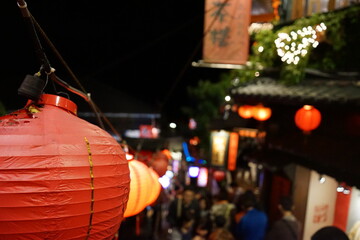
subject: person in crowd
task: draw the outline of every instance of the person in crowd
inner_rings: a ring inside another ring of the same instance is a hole
[[[210,213],[211,203],[209,199],[205,197],[201,197],[198,201],[200,211],[199,216],[200,214],[199,224],[201,223],[205,223],[204,224],[209,221],[210,221]]]
[[[230,202],[234,203],[235,204],[237,203],[239,198],[244,192],[244,191],[243,187],[242,187],[235,182],[232,182],[230,185],[229,189],[230,195]]]
[[[192,240],[203,240],[207,239],[207,238],[210,233],[212,228],[212,224],[210,216],[210,208],[211,204],[208,198],[204,196],[201,196],[198,201],[199,203],[200,213],[200,217],[198,226],[195,231],[195,236]]]
[[[234,222],[235,226],[237,225],[245,214],[246,213],[246,209],[244,209],[244,205],[241,203],[240,198],[241,194],[236,201],[235,203],[234,201],[236,208],[236,212],[234,218]]]
[[[236,209],[235,205],[228,200],[228,194],[226,190],[227,189],[221,189],[219,193],[216,196],[213,205],[211,206],[210,213],[211,218],[213,222],[213,226],[215,226],[215,220],[217,216],[223,216],[225,220],[225,222],[224,227],[228,230],[232,232],[233,232],[234,228],[234,217],[236,210]]]
[[[202,221],[204,222],[200,222],[195,231],[195,236],[191,239],[194,240],[208,240],[209,235],[212,229],[211,222],[212,221]]]
[[[195,194],[194,190],[190,188],[185,188],[182,194],[180,194],[170,203],[167,218],[168,223],[171,229],[170,232],[171,232],[170,236],[171,240],[184,240],[191,239],[193,235],[194,230],[199,220],[199,207],[197,202],[194,198]]]
[[[334,226],[327,226],[320,229],[312,235],[311,240],[349,240],[349,239],[345,232],[338,228]]]
[[[191,240],[207,240],[207,238],[212,228],[212,224],[210,216],[210,209],[211,203],[209,199],[206,196],[202,195],[198,200],[199,207],[200,211],[199,223],[195,231],[195,237]]]
[[[235,240],[235,239],[232,233],[225,227],[226,221],[225,217],[220,215],[218,216],[216,216],[214,221],[215,223],[215,227],[213,231],[211,233],[208,239],[209,240]]]
[[[181,239],[184,240],[191,240],[194,234],[195,234],[194,232],[195,222],[194,213],[190,211],[185,211],[180,229]]]
[[[235,236],[237,240],[262,240],[264,239],[267,227],[268,219],[264,212],[256,208],[257,204],[256,196],[251,190],[247,190],[239,199],[241,208],[244,209],[245,213],[241,220],[236,224],[235,229]]]
[[[282,215],[282,218],[274,223],[272,227],[266,237],[266,240],[299,240],[300,238],[300,224],[297,220],[293,213],[293,208],[294,208],[292,199],[289,197],[285,196],[280,199],[280,201],[278,207]]]

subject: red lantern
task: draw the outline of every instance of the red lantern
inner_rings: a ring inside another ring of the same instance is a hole
[[[160,194],[161,190],[161,184],[159,182],[159,175],[151,168],[149,168],[149,170],[153,180],[153,184],[151,185],[152,189],[151,194],[148,200],[147,205],[151,205],[152,204],[156,201]]]
[[[297,126],[298,127],[305,132],[309,132],[315,129],[320,125],[321,119],[321,113],[317,109],[310,105],[305,105],[295,113],[295,122]]]
[[[167,160],[169,160],[173,157],[171,157],[171,153],[168,149],[164,149],[160,151],[162,152],[160,153],[162,153],[166,156]]]
[[[271,116],[272,112],[270,108],[264,107],[263,105],[259,104],[253,108],[253,115],[254,119],[258,120],[259,121],[264,121],[268,120]]]
[[[124,216],[127,217],[135,215],[141,212],[147,206],[155,201],[158,196],[159,192],[160,183],[154,180],[155,178],[151,172],[151,169],[143,163],[137,160],[129,160],[130,176],[131,180],[130,185],[130,191],[129,198]]]
[[[237,104],[233,104],[231,107],[231,111],[233,112],[237,112],[238,111],[238,107]]]
[[[155,160],[151,161],[150,165],[154,170],[160,177],[164,175],[165,175],[166,171],[167,171],[168,163],[167,161],[163,160]]]
[[[51,95],[42,95],[41,100],[35,102],[29,102],[25,108],[0,118],[0,239],[112,239],[117,232],[121,223],[128,198],[130,178],[128,164],[123,151],[114,138],[100,128],[81,119],[76,116],[76,104],[62,97]]]
[[[149,164],[155,171],[159,176],[160,177],[161,177],[166,173],[169,161],[168,157],[163,153],[161,152],[157,152],[159,153],[154,154],[153,158],[150,162]]]
[[[216,181],[221,181],[225,179],[225,172],[220,170],[216,170],[215,172],[214,170],[213,176]]]
[[[249,119],[249,118],[253,117],[253,106],[247,105],[243,105],[238,108],[238,112],[239,116],[245,119]]]

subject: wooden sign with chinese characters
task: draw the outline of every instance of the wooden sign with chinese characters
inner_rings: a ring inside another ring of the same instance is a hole
[[[206,0],[205,7],[204,34],[205,33],[203,48],[203,61],[210,63],[237,64],[244,64],[248,61],[249,43],[249,36],[248,29],[250,22],[251,4],[251,0]]]

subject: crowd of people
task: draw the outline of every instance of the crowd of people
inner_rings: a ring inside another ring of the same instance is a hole
[[[189,187],[179,187],[172,192],[163,193],[158,203],[145,209],[141,214],[128,218],[123,222],[119,232],[119,239],[156,240],[298,240],[302,239],[301,233],[303,228],[300,223],[293,214],[293,202],[290,196],[284,196],[280,198],[278,205],[278,209],[281,214],[280,219],[270,222],[269,218],[263,209],[258,196],[251,190],[243,190],[237,191],[236,188],[220,188],[216,194],[210,194],[208,190]],[[331,226],[327,226],[314,233],[310,240],[349,240],[349,238],[341,229]]]
[[[237,194],[233,192],[231,193],[225,189],[221,189],[217,194],[213,196],[203,191],[199,193],[189,186],[181,191],[177,192],[175,197],[170,201],[166,218],[169,227],[168,232],[168,239],[171,240],[299,240],[301,235],[301,224],[296,218],[293,213],[293,203],[291,197],[285,196],[280,199],[278,207],[283,217],[270,225],[268,217],[259,204],[258,198],[254,192],[250,190]],[[321,229],[312,236],[311,240],[333,239],[344,240],[349,239],[343,231],[335,227],[330,226],[323,229]]]

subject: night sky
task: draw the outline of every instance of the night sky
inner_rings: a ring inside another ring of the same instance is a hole
[[[152,1],[100,1],[28,0],[28,8],[83,85],[87,90],[87,82],[94,81],[103,83],[159,108],[164,105],[162,109],[171,118],[179,117],[179,106],[187,103],[186,86],[195,86],[199,79],[206,79],[208,75],[214,76],[214,70],[194,68],[189,63],[201,59],[203,26],[204,0],[194,0],[170,1],[166,0]],[[1,3],[1,36],[2,40],[1,49],[2,62],[1,66],[2,78],[2,95],[0,99],[8,109],[21,108],[24,101],[23,97],[17,96],[17,90],[26,74],[33,74],[39,70],[40,66],[37,60],[31,40],[16,0]],[[78,87],[70,77],[40,35],[41,41],[52,67],[56,69],[56,75],[74,86]],[[96,90],[91,94],[96,97]]]

